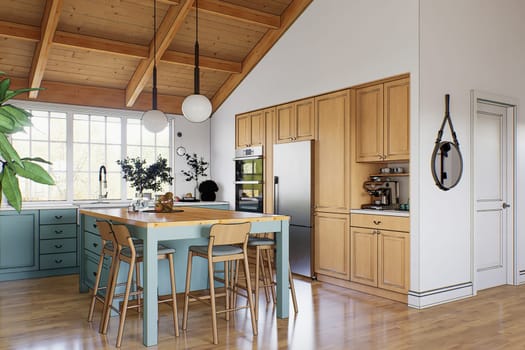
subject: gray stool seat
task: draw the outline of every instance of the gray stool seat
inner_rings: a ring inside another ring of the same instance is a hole
[[[269,245],[275,245],[275,241],[273,239],[267,238],[249,238],[248,242],[248,246],[252,246]]]
[[[173,254],[175,253],[175,249],[167,247],[161,244],[159,244],[158,243],[157,254]],[[139,257],[143,257],[144,253],[144,246],[142,245],[137,245],[139,246],[135,246],[136,256]],[[126,247],[122,249],[121,254],[129,258],[131,257],[131,253],[130,248]]]
[[[220,246],[214,246],[212,249],[212,256],[223,256],[237,254],[241,254],[243,253],[243,249],[241,247],[228,245],[222,245]],[[189,250],[194,252],[206,255],[208,251],[208,245],[205,246],[191,246],[190,245]]]

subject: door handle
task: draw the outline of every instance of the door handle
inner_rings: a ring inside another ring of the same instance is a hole
[[[511,205],[507,203],[504,202],[502,205],[502,208],[505,209],[510,207]]]

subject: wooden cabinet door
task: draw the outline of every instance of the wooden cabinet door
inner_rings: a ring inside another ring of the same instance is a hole
[[[38,270],[38,260],[39,252],[38,247],[39,233],[37,224],[38,216],[38,211],[23,211],[19,214],[15,212],[6,211],[0,214],[0,273],[16,272]]]
[[[350,262],[349,258],[350,248],[350,237],[349,214],[336,214],[319,212],[315,212],[314,215],[314,260],[315,272],[321,274],[347,280],[350,278]]]
[[[313,140],[315,139],[315,126],[314,103],[314,98],[309,98],[295,103],[296,124],[295,131],[295,137],[294,141]]]
[[[377,258],[377,230],[368,228],[355,227],[351,227],[351,281],[378,287]]]
[[[409,121],[410,96],[409,91],[409,78],[389,82],[384,84],[384,155],[387,160],[409,160],[409,136],[410,132]]]
[[[264,111],[259,111],[250,114],[250,120],[251,118],[250,124],[251,142],[250,146],[259,146],[265,144],[265,127],[266,129]]]
[[[282,105],[276,107],[275,122],[275,143],[284,143],[291,142],[295,136],[295,118],[294,103],[290,103]]]
[[[317,139],[314,145],[315,161],[314,181],[315,185],[315,209],[319,211],[330,212],[348,213],[350,208],[350,141],[349,90],[345,90],[334,93],[315,97],[315,110],[317,122]]]
[[[241,148],[248,147],[252,143],[251,136],[252,129],[251,122],[251,118],[250,114],[245,114],[236,116],[236,148]]]
[[[371,86],[357,89],[356,92],[356,157],[357,161],[382,161],[383,153],[383,83]]]
[[[410,249],[409,234],[405,232],[381,230],[378,236],[378,286],[381,288],[401,293],[407,293],[409,288],[409,265]]]

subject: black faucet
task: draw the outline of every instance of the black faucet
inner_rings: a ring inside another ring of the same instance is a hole
[[[108,193],[107,190],[107,178],[106,180],[107,173],[106,168],[103,164],[99,169],[99,199],[107,198]],[[102,193],[102,188],[104,188],[105,192],[104,196]]]

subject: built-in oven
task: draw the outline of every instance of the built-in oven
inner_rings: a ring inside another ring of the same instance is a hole
[[[263,176],[263,153],[262,146],[252,147],[237,149],[234,160],[235,162],[235,210],[240,211],[263,213],[263,204],[264,194],[263,189],[264,185]]]

